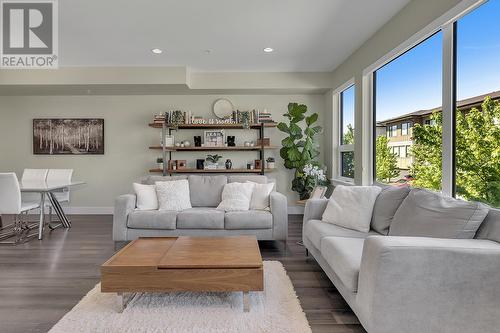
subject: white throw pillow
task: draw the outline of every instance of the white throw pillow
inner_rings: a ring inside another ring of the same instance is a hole
[[[136,195],[136,210],[158,210],[158,200],[156,192],[155,185],[145,185],[138,183],[133,183],[133,188]]]
[[[376,198],[381,191],[381,188],[377,186],[344,186],[340,185],[336,186],[329,200],[326,208],[321,219],[325,222],[331,223],[339,226],[363,232],[369,232],[372,213]]]
[[[227,211],[244,211],[249,210],[251,201],[254,184],[252,183],[241,183],[235,182],[233,183],[229,183],[225,185],[222,194],[222,200],[216,209]]]
[[[274,183],[268,183],[264,184],[252,182],[247,180],[246,183],[250,183],[254,184],[250,205],[250,209],[255,210],[264,210],[269,209],[270,203],[270,195],[275,185]]]
[[[160,181],[156,182],[156,190],[158,198],[159,206],[159,210],[167,210],[180,211],[186,209],[192,208],[190,200],[189,184],[187,178],[182,180],[168,181]]]

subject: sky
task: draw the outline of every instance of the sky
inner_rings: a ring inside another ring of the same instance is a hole
[[[418,110],[429,109],[441,106],[442,58],[442,32],[438,32],[420,44],[376,71],[376,115],[377,121],[391,118]],[[457,99],[460,100],[494,91],[500,90],[500,0],[491,0],[458,20],[457,27]],[[344,129],[348,123],[343,123]]]
[[[354,129],[354,124],[355,102],[355,86],[353,85],[348,88],[342,92],[342,103],[343,111],[342,124],[343,132],[341,138],[347,131],[347,125],[351,123]]]

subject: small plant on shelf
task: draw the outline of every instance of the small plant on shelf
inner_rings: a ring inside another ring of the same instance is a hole
[[[214,154],[213,155],[209,154],[208,154],[206,158],[207,164],[205,167],[207,169],[216,169],[218,165],[218,161],[222,158],[222,155]]]
[[[162,157],[158,157],[156,160],[156,162],[158,166],[159,169],[162,169],[163,167],[163,159]]]

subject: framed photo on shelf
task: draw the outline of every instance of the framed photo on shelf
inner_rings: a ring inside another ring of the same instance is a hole
[[[204,146],[207,147],[223,147],[225,144],[225,134],[224,130],[212,130],[208,131],[204,131]]]
[[[311,199],[319,199],[323,198],[327,190],[327,187],[325,186],[316,186],[311,193],[310,198]]]

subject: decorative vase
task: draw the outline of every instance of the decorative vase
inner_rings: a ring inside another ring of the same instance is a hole
[[[204,164],[205,160],[203,159],[197,159],[196,162],[196,169],[201,170],[205,169],[204,168]]]
[[[227,170],[232,169],[232,161],[229,159],[227,159],[225,163],[225,166]]]

